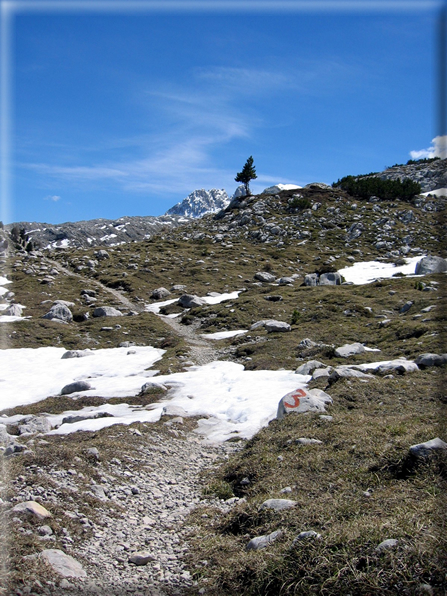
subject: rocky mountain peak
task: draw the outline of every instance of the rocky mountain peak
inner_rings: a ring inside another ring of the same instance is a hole
[[[202,189],[198,189],[189,194],[184,200],[178,203],[166,212],[166,215],[178,215],[188,217],[197,218],[209,213],[215,213],[223,209],[229,204],[230,200],[225,190],[221,189],[212,189],[208,190]]]
[[[421,160],[403,165],[394,165],[374,175],[382,179],[395,180],[408,178],[420,184],[423,193],[447,187],[447,159],[435,159],[431,160]]]

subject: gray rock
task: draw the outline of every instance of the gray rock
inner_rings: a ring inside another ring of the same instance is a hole
[[[295,440],[296,443],[302,445],[307,445],[322,444],[322,442],[321,440],[303,437]]]
[[[447,260],[440,257],[434,256],[428,256],[423,258],[416,264],[415,273],[417,275],[425,275],[435,273],[439,273],[447,271]]]
[[[13,507],[12,511],[16,513],[25,513],[33,515],[39,519],[43,519],[51,517],[51,513],[44,507],[40,504],[34,501],[26,501],[19,504]]]
[[[265,324],[265,328],[268,333],[275,332],[286,332],[291,331],[291,325],[285,322],[278,321],[272,320],[268,320]]]
[[[332,367],[327,367],[329,368],[319,368],[315,370],[312,374],[312,380],[316,380],[320,378],[328,378],[333,371]]]
[[[108,499],[102,486],[95,484],[90,487],[90,492],[97,498],[103,501],[107,501]]]
[[[0,444],[3,445],[7,445],[12,442],[14,441],[14,436],[10,435],[7,431],[7,426],[3,424],[0,423]]]
[[[62,550],[56,549],[45,549],[40,554],[40,558],[48,564],[55,572],[64,577],[71,577],[80,578],[88,576],[81,564],[69,555],[65,554]]]
[[[303,531],[294,539],[291,545],[292,548],[298,544],[300,542],[304,540],[314,539],[318,540],[322,538],[320,534],[314,531]]]
[[[353,367],[344,366],[340,366],[335,368],[329,376],[330,380],[333,382],[341,378],[353,378],[370,379],[374,377],[371,374],[365,373],[358,369]]]
[[[402,314],[406,313],[412,307],[413,303],[412,301],[408,301],[401,307],[399,312]]]
[[[47,313],[41,318],[50,320],[61,321],[65,323],[69,323],[73,320],[73,316],[71,311],[66,305],[62,304],[54,304],[50,309],[48,313]]]
[[[317,286],[319,281],[319,277],[317,273],[311,273],[313,274],[309,274],[305,275],[304,281],[304,285],[307,286]]]
[[[71,394],[76,392],[85,391],[91,389],[92,389],[91,385],[85,381],[77,381],[72,383],[68,384],[62,388],[61,393],[61,395],[66,395]]]
[[[108,317],[123,316],[121,312],[113,307],[108,306],[104,306],[102,307],[98,307],[94,309],[93,313],[93,317]]]
[[[78,358],[95,355],[94,354],[94,352],[90,350],[86,349],[87,350],[70,350],[66,352],[62,355],[61,359],[65,359]]]
[[[155,381],[147,381],[141,388],[141,393],[144,393],[151,390],[152,389],[162,389],[163,391],[167,391],[167,389],[166,385],[162,384]]]
[[[280,529],[267,535],[264,535],[251,539],[247,545],[245,550],[257,550],[265,548],[271,544],[283,535],[283,533]]]
[[[97,259],[102,260],[109,259],[110,257],[109,253],[105,250],[99,250],[95,252],[94,255]]]
[[[185,294],[179,298],[179,299],[177,304],[182,307],[185,308],[193,308],[202,306],[207,303],[202,299],[195,295]]]
[[[398,543],[398,539],[387,539],[382,542],[377,546],[375,550],[378,552],[380,552],[396,547]]]
[[[11,316],[22,316],[23,310],[22,306],[18,304],[12,304],[6,308],[3,312],[4,315]]]
[[[187,417],[188,413],[184,409],[179,406],[169,405],[168,405],[163,408],[162,413],[163,415],[168,416],[172,416]]]
[[[31,419],[22,424],[19,424],[19,429],[20,435],[26,434],[41,433],[45,433],[51,430],[52,426],[48,418],[44,416],[33,416]]]
[[[40,536],[49,536],[53,534],[53,531],[51,527],[47,525],[44,525],[37,528],[37,531]]]
[[[306,363],[301,365],[295,370],[295,374],[306,375],[312,374],[314,370],[325,367],[326,365],[319,361],[315,360],[311,360]]]
[[[365,347],[361,344],[356,342],[352,344],[346,344],[340,347],[335,349],[335,355],[338,357],[346,358],[353,355],[365,353]]]
[[[327,273],[321,274],[319,278],[319,285],[341,285],[342,281],[342,279],[341,275],[337,272],[329,272]]]
[[[275,511],[280,511],[288,509],[293,507],[296,505],[296,501],[287,499],[269,499],[264,501],[260,507],[260,510],[267,509],[271,509]]]
[[[415,457],[427,457],[432,451],[437,450],[443,450],[447,449],[447,444],[438,437],[424,443],[414,445],[409,448],[410,454]]]
[[[269,283],[273,283],[276,279],[276,277],[272,274],[268,272],[258,272],[254,275],[254,279],[255,279],[262,282]]]
[[[373,369],[369,368],[371,370],[375,373],[381,375],[391,373],[404,374],[418,371],[419,369],[417,364],[413,362],[402,359],[397,359],[380,365]]]
[[[144,565],[151,561],[155,561],[156,559],[152,554],[146,551],[140,551],[132,554],[129,558],[129,562],[139,566]]]
[[[280,285],[287,285],[292,284],[295,282],[295,278],[291,277],[282,277],[278,279],[277,282]]]
[[[98,461],[100,458],[99,452],[97,448],[95,447],[91,447],[86,450],[87,456]]]
[[[447,363],[447,354],[441,354],[443,355],[429,353],[425,353],[417,357],[415,363],[421,368],[425,368],[435,366],[441,366]]]
[[[151,294],[151,298],[158,300],[165,298],[171,294],[166,288],[162,287],[159,288],[155,289],[154,289]]]

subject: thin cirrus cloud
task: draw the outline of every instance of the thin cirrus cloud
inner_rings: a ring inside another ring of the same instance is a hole
[[[96,182],[104,182],[128,191],[159,192],[188,192],[197,187],[223,187],[233,183],[234,173],[219,167],[213,154],[235,140],[248,140],[264,127],[273,125],[264,107],[264,98],[289,91],[295,94],[314,92],[319,88],[325,88],[337,79],[337,84],[355,71],[355,66],[339,63],[331,59],[330,63],[313,61],[301,64],[295,71],[286,68],[268,69],[221,67],[193,69],[186,83],[163,82],[139,87],[137,99],[143,114],[147,113],[148,131],[141,135],[137,143],[130,143],[126,156],[118,160],[107,160],[105,156],[87,165],[64,165],[52,163],[28,163],[27,167],[43,175],[87,186]],[[331,76],[321,76],[330,71]],[[91,152],[88,159],[92,160]]]
[[[44,200],[48,200],[54,202],[60,201],[61,197],[57,195],[48,195],[44,197]]]

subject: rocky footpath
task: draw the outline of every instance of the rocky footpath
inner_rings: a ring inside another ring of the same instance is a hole
[[[11,527],[12,535],[33,540],[39,544],[40,554],[25,555],[21,564],[28,569],[22,586],[1,594],[96,594],[113,595],[136,594],[151,596],[183,594],[193,582],[183,560],[188,551],[188,535],[192,532],[187,517],[202,500],[200,474],[238,449],[235,444],[205,445],[190,431],[183,429],[183,417],[171,415],[158,431],[152,426],[115,427],[110,438],[116,446],[114,458],[109,448],[83,448],[68,462],[61,460],[43,462],[42,454],[49,442],[38,434],[29,439],[26,447],[38,456],[37,463],[29,463],[10,483],[10,498],[2,502],[3,515]],[[212,499],[210,503],[225,513],[240,499],[234,498],[226,501]]]

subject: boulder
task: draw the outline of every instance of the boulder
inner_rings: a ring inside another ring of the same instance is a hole
[[[33,515],[39,519],[43,519],[51,517],[51,513],[44,507],[35,501],[26,501],[19,504],[13,507],[12,511],[16,513],[24,513]]]
[[[441,354],[443,355],[429,353],[425,353],[417,357],[415,362],[421,369],[434,366],[441,366],[447,363],[447,354]]]
[[[102,260],[109,259],[110,257],[109,253],[105,250],[102,249],[95,252],[94,255],[97,259]]]
[[[447,260],[440,257],[434,256],[428,256],[423,258],[416,264],[415,273],[417,275],[425,275],[435,273],[439,273],[447,271]]]
[[[129,558],[129,562],[134,564],[138,566],[145,565],[149,562],[151,561],[155,561],[156,559],[152,554],[146,551],[140,551],[132,554]]]
[[[313,273],[305,275],[304,281],[304,285],[307,286],[317,286],[319,281],[319,277],[317,273]]]
[[[93,317],[108,317],[123,316],[123,314],[118,310],[113,307],[108,306],[104,306],[102,307],[98,307],[94,309],[93,313]]]
[[[329,272],[327,273],[321,274],[319,278],[319,285],[341,285],[342,281],[342,279],[341,275],[337,272]]]
[[[296,505],[296,501],[287,499],[268,499],[261,504],[260,509],[261,510],[267,509],[271,509],[275,511],[280,511],[292,508]]]
[[[165,298],[171,294],[166,288],[162,287],[159,288],[155,289],[154,289],[151,294],[151,298],[158,300]]]
[[[268,272],[258,272],[254,275],[254,279],[258,280],[259,281],[267,283],[271,283],[275,282],[276,278],[275,275],[272,274]]]
[[[291,325],[285,322],[278,321],[274,320],[268,320],[265,324],[265,328],[267,332],[267,333],[276,332],[286,332],[291,331]]]
[[[411,301],[407,301],[400,309],[399,313],[403,314],[409,311],[409,309],[413,306],[413,302]]]
[[[61,393],[61,395],[66,395],[87,390],[92,389],[91,385],[85,381],[78,381],[68,384],[62,388]]]
[[[346,358],[353,355],[360,354],[364,353],[366,351],[364,346],[358,342],[351,344],[346,344],[340,347],[335,349],[335,356],[339,357]]]
[[[430,455],[430,453],[436,450],[443,450],[447,449],[447,444],[438,437],[424,443],[412,445],[409,449],[410,454],[414,457],[426,457]]]
[[[45,314],[42,318],[50,320],[54,320],[60,322],[68,323],[73,320],[73,316],[70,310],[65,304],[57,303],[50,308],[49,312]]]
[[[336,381],[340,378],[355,378],[368,379],[375,378],[371,375],[363,372],[357,368],[345,366],[339,366],[334,369],[331,373],[329,377],[330,384]]]
[[[17,304],[11,304],[11,305],[7,307],[3,313],[4,314],[8,316],[22,316],[23,311],[23,307],[21,305]]]
[[[0,424],[0,445],[7,445],[14,441],[15,437],[7,432],[7,426],[1,423]]]
[[[277,282],[280,285],[289,285],[294,283],[295,282],[295,278],[291,277],[282,277],[278,279]]]
[[[66,554],[62,550],[56,549],[45,549],[40,554],[40,558],[44,561],[58,574],[64,577],[82,578],[87,576],[86,572],[78,561],[71,556]]]
[[[33,416],[32,418],[23,424],[19,424],[19,431],[20,435],[27,434],[41,433],[45,433],[50,431],[52,427],[51,423],[46,416]]]
[[[320,368],[324,368],[326,365],[321,362],[317,360],[311,360],[306,363],[300,366],[295,370],[295,374],[305,375],[309,375],[313,373],[314,370]]]
[[[387,539],[382,542],[377,546],[375,550],[378,552],[380,552],[396,547],[398,543],[398,539]]]
[[[94,355],[94,352],[90,350],[86,349],[87,350],[69,350],[62,355],[61,359],[81,358],[82,357],[90,356]]]
[[[329,378],[329,377],[333,370],[331,366],[327,368],[319,368],[314,370],[312,374],[312,380],[316,380],[320,378]]]
[[[193,308],[203,306],[207,302],[195,295],[185,294],[179,298],[179,299],[177,304],[182,307],[185,308]]]
[[[258,550],[264,548],[268,546],[283,535],[283,533],[280,529],[269,534],[256,537],[250,540],[246,547],[246,550]]]
[[[312,539],[316,539],[318,540],[322,538],[320,534],[314,531],[303,531],[294,539],[291,545],[291,548],[295,547],[300,541]]]
[[[325,404],[332,404],[332,398],[326,393],[319,389],[315,389],[307,390],[303,388],[299,388],[285,395],[279,402],[277,412],[277,419],[280,420],[284,418],[284,415],[292,412],[301,413],[308,411],[325,411]]]

